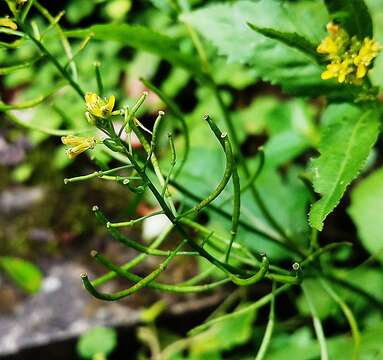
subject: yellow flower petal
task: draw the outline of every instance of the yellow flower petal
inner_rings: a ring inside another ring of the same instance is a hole
[[[357,78],[361,79],[362,78],[366,75],[367,71],[367,69],[365,65],[361,64],[357,67],[357,72],[356,74]]]
[[[328,70],[327,70],[323,72],[322,72],[321,76],[322,80],[327,80],[332,78],[336,76],[335,74],[334,76],[334,73]]]
[[[87,108],[90,114],[96,117],[101,118],[108,118],[111,114],[113,110],[115,102],[115,97],[110,95],[109,99],[104,99],[98,96],[97,94],[93,93],[87,93],[85,96],[85,100]]]
[[[62,142],[66,145],[70,146],[66,153],[69,158],[72,159],[83,152],[89,149],[93,149],[97,143],[97,139],[94,137],[82,137],[71,135],[67,136],[61,138]]]
[[[17,24],[13,21],[7,17],[3,18],[0,18],[0,26],[5,27],[7,27],[13,30],[17,30]]]

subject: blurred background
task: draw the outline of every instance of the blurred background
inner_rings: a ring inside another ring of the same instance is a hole
[[[112,240],[105,229],[96,222],[91,210],[93,205],[99,205],[110,220],[119,221],[147,215],[156,207],[153,198],[132,193],[118,183],[96,179],[65,185],[63,179],[90,173],[97,169],[118,166],[119,162],[98,148],[71,161],[67,157],[59,136],[52,136],[37,129],[81,129],[87,126],[84,115],[85,107],[73,90],[64,86],[54,66],[42,57],[15,71],[1,70],[13,65],[31,61],[38,53],[34,44],[29,42],[16,49],[0,48],[0,91],[3,104],[27,104],[31,99],[37,103],[33,108],[12,109],[13,118],[0,113],[0,273],[0,359],[66,359],[95,358],[91,350],[103,341],[109,359],[149,359],[160,343],[169,345],[184,338],[188,330],[200,323],[234,291],[230,284],[209,293],[178,296],[145,289],[119,302],[108,303],[92,299],[82,286],[79,274],[86,272],[93,278],[106,272],[89,257],[91,249],[98,249],[118,263],[125,263],[138,254]],[[277,170],[260,179],[262,190],[286,228],[292,228],[303,245],[308,233],[306,214],[310,193],[297,177],[315,153],[311,146],[319,140],[318,120],[325,101],[321,98],[308,101],[286,95],[280,87],[261,80],[253,67],[236,61],[228,63],[211,45],[205,43],[213,78],[223,90],[223,98],[236,122],[243,154],[250,160],[264,144],[269,160]],[[119,41],[90,39],[69,38],[74,53],[79,82],[86,91],[98,91],[94,64],[99,64],[106,95],[115,95],[120,104],[133,104],[146,90],[150,93],[139,114],[140,121],[150,129],[159,110],[166,111],[166,127],[175,134],[177,149],[183,151],[184,141],[179,123],[159,97],[141,82],[140,77],[150,80],[178,105],[188,124],[192,141],[188,162],[177,181],[194,193],[204,195],[218,182],[224,167],[224,155],[198,121],[207,112],[222,125],[222,115],[211,91],[182,67],[174,67],[157,55],[130,47]],[[180,49],[194,58],[193,45],[171,2],[159,0],[69,0],[54,2],[41,0],[40,4],[54,17],[62,29],[71,30],[102,23],[125,23],[143,25],[177,39]],[[251,359],[254,346],[262,337],[268,314],[268,309],[262,309],[253,320],[216,330],[216,334],[198,339],[193,346],[201,351],[189,356],[168,357],[174,359]],[[317,350],[306,303],[300,293],[293,291],[279,297],[278,317],[281,323],[271,359],[286,359],[285,348],[289,341],[309,355]],[[352,268],[371,256],[357,238],[355,227],[346,212],[349,202],[348,197],[331,216],[321,239],[324,243],[348,240],[354,244],[354,249],[345,248],[335,252],[333,260],[341,271]],[[348,325],[331,299],[318,292],[317,297],[321,319],[339,352],[347,343]],[[60,32],[41,11],[32,8],[29,17],[34,30],[44,34],[44,43],[63,65],[67,60]],[[346,292],[363,324],[379,325],[370,333],[373,352],[363,359],[383,359],[383,352],[377,352],[376,343],[383,334],[380,312],[370,309],[366,300]],[[176,259],[160,279],[170,284],[185,281],[206,265],[190,257]],[[354,272],[353,279],[381,299],[383,294],[382,267],[373,258],[368,266]],[[147,244],[162,232],[168,223],[161,217],[148,220],[124,232],[131,238]],[[255,250],[264,249],[282,266],[291,266],[292,255],[260,238],[255,241],[251,234],[243,233],[241,240]],[[260,284],[257,288],[235,291],[236,299],[255,299],[271,290],[269,284]],[[219,217],[211,213],[202,213],[198,221],[218,229],[228,229]],[[139,274],[148,274],[159,262],[150,259],[136,267]],[[126,282],[117,279],[104,288],[111,293],[126,286]],[[160,156],[165,162],[169,157],[165,135],[159,147]],[[191,10],[219,1],[188,1]],[[382,163],[377,153],[373,153],[370,166],[375,167]],[[8,12],[6,2],[1,1],[0,16]],[[383,26],[383,10],[373,19]],[[0,34],[4,42],[14,41],[8,34]],[[317,359],[303,354],[298,359]],[[379,140],[377,151],[383,146]]]

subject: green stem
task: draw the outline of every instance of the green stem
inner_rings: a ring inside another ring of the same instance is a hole
[[[29,12],[31,8],[34,3],[34,0],[29,0],[25,5],[25,6],[20,17],[21,23],[24,23]]]
[[[68,82],[81,98],[82,99],[84,99],[85,94],[77,82],[73,80],[73,79],[68,73],[65,69],[58,61],[55,56],[53,56],[45,46],[37,39],[22,26],[23,30],[44,55],[50,60],[57,69]]]
[[[255,234],[259,235],[283,248],[303,257],[304,255],[300,250],[296,248],[289,244],[282,242],[277,238],[272,237],[269,233],[263,231],[244,221],[240,219],[238,224],[245,229]],[[175,181],[170,179],[170,184],[187,197],[196,201],[201,202],[203,199],[199,197]],[[212,204],[208,204],[208,208],[216,213],[229,220],[231,220],[231,214],[227,212],[221,208]]]
[[[141,131],[135,124],[134,119],[131,123],[132,128],[137,136],[144,149],[147,154],[148,158],[153,166],[154,172],[162,188],[165,186],[165,180],[162,174],[159,164],[158,160],[151,146],[146,139],[144,135]],[[165,195],[166,202],[170,207],[173,214],[176,214],[175,206],[174,205],[170,193],[166,190]],[[160,120],[163,115],[159,113],[159,117],[158,117],[156,122]],[[145,173],[146,167],[145,165],[141,172]]]
[[[336,302],[343,312],[350,326],[354,343],[354,349],[352,357],[352,360],[356,360],[359,359],[361,336],[358,326],[357,322],[352,311],[345,301],[342,300],[340,296],[336,293],[329,283],[322,278],[319,278],[320,282],[322,286],[332,299]]]
[[[186,240],[182,240],[178,245],[165,260],[165,261],[160,264],[158,268],[129,288],[115,293],[107,293],[99,292],[93,285],[89,280],[87,274],[83,273],[81,276],[83,284],[87,291],[100,300],[113,301],[119,300],[128,296],[134,293],[147,286],[161,274],[167,267],[173,258],[181,248],[186,242]],[[97,252],[93,252],[93,256],[98,256]]]
[[[54,17],[50,14],[48,10],[44,7],[36,0],[34,2],[34,4],[35,8],[49,21],[51,25],[55,27],[59,36],[65,53],[70,63],[73,79],[78,80],[78,76],[77,69],[75,63],[71,60],[73,60],[73,55],[71,47],[69,42],[59,24],[56,22]]]
[[[174,168],[176,164],[176,152],[174,143],[173,138],[171,133],[168,134],[168,135],[171,152],[171,158],[170,167],[167,175],[165,179],[165,184],[164,182],[163,188],[161,192],[161,196],[164,196],[168,191],[168,184],[172,174]]]
[[[120,142],[120,143],[125,149],[125,154],[133,165],[138,173],[142,178],[149,188],[168,218],[175,226],[178,231],[183,237],[187,239],[189,245],[202,256],[210,262],[215,265],[220,269],[225,272],[233,273],[237,274],[246,275],[246,271],[243,270],[222,262],[213,256],[201,247],[191,238],[187,232],[181,225],[176,217],[166,203],[164,199],[159,192],[155,186],[151,181],[147,175],[138,164],[131,153],[129,152],[128,145],[120,140],[117,136],[115,140]]]
[[[275,306],[275,283],[273,283],[272,292],[272,297],[271,301],[269,317],[265,332],[262,340],[261,345],[255,358],[255,360],[262,360],[265,356],[269,346],[273,332],[274,328]]]
[[[151,248],[138,243],[128,238],[120,232],[115,228],[109,227],[107,229],[110,234],[113,238],[126,246],[145,254],[157,256],[169,256],[171,253],[171,251],[167,251],[155,249],[151,249]],[[96,205],[92,209],[95,215],[98,222],[106,227],[108,222],[106,218]],[[198,255],[198,252],[178,252],[177,256],[178,255],[187,256],[194,256]]]
[[[0,111],[18,110],[30,108],[34,107],[38,105],[53,95],[65,85],[61,83],[57,85],[51,90],[45,94],[37,96],[35,99],[25,101],[20,103],[14,104],[5,104],[0,101]]]
[[[155,216],[164,214],[165,213],[161,210],[162,211],[157,211],[144,216],[139,218],[124,222],[120,222],[116,223],[107,222],[106,227],[109,228],[114,227],[112,228],[123,227],[130,227],[147,219]]]
[[[152,91],[164,102],[167,107],[180,122],[185,139],[185,148],[182,159],[178,168],[176,172],[176,175],[180,173],[183,167],[186,162],[189,152],[190,148],[190,138],[188,129],[183,115],[177,104],[170,98],[161,90],[148,80],[141,78],[141,82],[148,88]]]
[[[126,165],[107,170],[102,170],[93,172],[93,173],[81,176],[74,177],[72,178],[65,178],[64,181],[65,184],[83,181],[90,180],[90,179],[97,178],[119,171],[132,168],[132,164],[127,164],[129,165]]]
[[[288,284],[285,284],[275,290],[274,293],[269,293],[250,305],[243,307],[236,311],[213,319],[192,329],[187,335],[193,336],[199,334],[207,329],[211,326],[220,322],[235,318],[238,316],[249,313],[249,312],[253,312],[257,310],[270,302],[276,296],[290,289],[292,285]]]
[[[371,294],[367,291],[362,288],[357,286],[350,282],[345,279],[338,278],[338,277],[331,274],[327,274],[323,273],[321,275],[325,278],[329,280],[329,281],[357,294],[365,299],[369,304],[373,305],[377,308],[382,312],[383,312],[383,301],[380,299]]]
[[[245,176],[249,182],[251,178],[251,174],[247,164],[240,151],[240,143],[228,109],[227,109],[222,97],[218,88],[211,78],[211,87],[219,105],[222,111],[223,116],[224,120],[229,132],[230,138],[233,143],[236,154],[238,156],[239,162],[242,167]],[[291,241],[285,232],[282,226],[281,226],[270,212],[267,207],[257,189],[254,183],[249,183],[251,184],[250,188],[254,199],[257,204],[265,217],[270,224],[285,240],[285,241],[291,245],[293,245]]]
[[[55,129],[51,129],[47,128],[28,122],[23,121],[9,111],[7,111],[4,113],[7,119],[18,125],[28,129],[38,131],[49,135],[56,136],[62,136],[73,135],[88,132],[93,130],[91,129],[67,130]]]
[[[127,133],[130,133],[131,128],[130,128],[134,120],[135,115],[145,100],[149,93],[145,92],[143,94],[133,106],[131,110],[127,108],[125,108],[124,116],[125,118],[123,123],[119,131],[118,136],[120,137],[122,133],[123,130],[125,129]]]
[[[179,285],[165,284],[154,281],[146,283],[145,287],[166,292],[177,293],[191,293],[208,291],[229,282],[229,279],[226,278],[209,284],[197,285]],[[108,269],[114,272],[118,275],[131,281],[137,283],[142,282],[144,278],[141,277],[121,268],[116,265],[111,261],[105,257],[98,253],[93,253],[95,259]]]
[[[230,243],[228,247],[225,259],[226,262],[230,261],[229,260],[230,254],[233,243],[235,240],[238,230],[239,221],[240,213],[240,192],[241,194],[240,186],[240,182],[237,170],[235,166],[234,166],[232,174],[232,178],[234,195],[233,207],[232,220]]]
[[[249,286],[254,284],[260,281],[264,278],[265,278],[267,272],[269,268],[269,260],[265,255],[262,259],[262,262],[260,268],[255,274],[248,278],[241,278],[232,274],[228,273],[227,275],[228,275],[232,282],[239,286]]]
[[[204,118],[208,123],[211,129],[223,148],[225,153],[226,159],[225,171],[221,180],[217,186],[215,190],[206,197],[199,203],[184,213],[179,215],[178,219],[190,214],[197,213],[212,202],[219,196],[226,186],[232,174],[234,165],[234,160],[232,151],[231,146],[226,133],[222,133],[207,114]]]
[[[157,249],[167,238],[173,229],[173,225],[171,225],[161,233],[152,243],[148,248],[148,252]],[[123,270],[127,271],[135,267],[142,262],[148,257],[149,253],[142,253],[133,259],[120,267]],[[97,287],[117,277],[117,274],[113,271],[111,271],[92,281],[93,286]]]
[[[320,346],[321,360],[328,360],[328,353],[326,341],[322,325],[318,315],[317,311],[313,302],[311,296],[307,287],[303,282],[301,286],[307,302],[310,311],[312,316],[314,329]]]
[[[102,97],[104,92],[104,88],[101,73],[100,68],[100,64],[99,62],[95,62],[94,65],[95,72],[97,84],[98,92],[99,96]]]

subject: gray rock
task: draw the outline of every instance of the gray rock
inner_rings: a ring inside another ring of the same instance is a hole
[[[11,214],[19,212],[27,209],[43,200],[45,193],[44,189],[39,187],[31,187],[31,188],[19,186],[12,189],[3,190],[0,194],[0,213],[7,214]]]
[[[39,293],[26,299],[22,304],[18,305],[13,314],[0,315],[0,356],[16,353],[23,349],[43,345],[75,337],[86,330],[95,326],[132,326],[138,323],[140,316],[140,311],[130,309],[117,303],[107,303],[95,300],[83,289],[79,275],[85,270],[76,263],[64,263],[52,267],[45,278],[41,289]]]

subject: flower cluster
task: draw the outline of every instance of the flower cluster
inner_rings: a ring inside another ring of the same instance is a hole
[[[96,93],[86,93],[85,100],[87,111],[85,114],[89,122],[93,125],[97,126],[101,126],[103,122],[108,120],[113,114],[113,110],[115,103],[115,97],[111,95],[108,99],[99,97]],[[93,149],[99,141],[96,137],[83,137],[70,135],[61,138],[63,144],[70,146],[66,152],[66,153],[71,160],[78,155],[90,149]]]
[[[381,49],[379,43],[367,37],[362,41],[358,40],[356,36],[350,38],[346,31],[338,25],[330,22],[327,26],[328,36],[324,38],[317,48],[318,53],[325,55],[330,62],[321,76],[324,81],[335,77],[339,83],[350,83],[360,85],[367,73],[369,67],[378,54]]]

